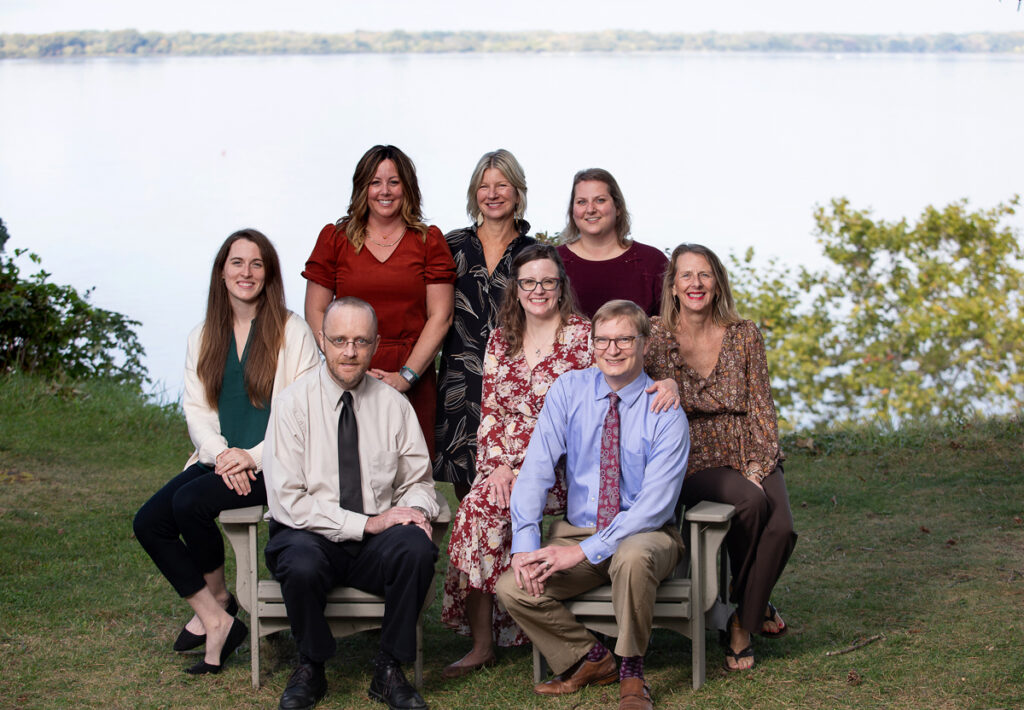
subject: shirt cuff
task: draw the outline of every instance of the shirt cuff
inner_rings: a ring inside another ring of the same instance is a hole
[[[365,529],[369,516],[363,514],[347,511],[341,528],[333,542],[360,541],[364,539]]]
[[[521,530],[513,536],[512,544],[510,554],[514,554],[522,552],[531,552],[540,548],[540,535],[538,526],[531,526]]]
[[[601,538],[599,533],[596,533],[579,543],[587,560],[596,565],[605,561],[613,555],[615,550],[603,540]]]

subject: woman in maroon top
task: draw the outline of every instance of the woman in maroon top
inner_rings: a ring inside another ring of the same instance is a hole
[[[562,234],[565,242],[558,250],[570,279],[581,311],[590,318],[607,300],[627,299],[636,303],[651,316],[657,314],[661,306],[662,281],[667,263],[665,255],[657,249],[628,239],[630,231],[630,217],[621,191],[613,176],[607,170],[592,168],[575,173],[566,224]]]
[[[455,265],[448,246],[439,228],[422,223],[421,196],[413,163],[398,147],[377,145],[364,154],[354,171],[351,201],[346,216],[322,229],[302,275],[307,279],[305,318],[314,332],[320,332],[325,307],[336,297],[354,296],[369,302],[376,311],[381,339],[368,373],[407,395],[413,405],[432,457],[437,388],[434,361],[452,319],[454,297]]]
[[[730,620],[725,669],[733,672],[753,667],[752,633],[773,639],[784,635],[788,629],[769,598],[797,542],[781,463],[784,458],[778,442],[776,409],[773,401],[763,340],[755,324],[738,316],[723,265],[711,250],[696,244],[682,244],[674,250],[665,281],[661,316],[653,319],[650,343],[645,359],[645,370],[655,380],[674,379],[690,424],[690,451],[681,500],[688,506],[707,500],[732,504],[737,508],[726,540],[732,569],[731,598],[738,608]]]

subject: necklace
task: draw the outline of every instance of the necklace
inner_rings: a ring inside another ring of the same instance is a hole
[[[405,224],[403,223],[395,230],[381,239],[375,239],[370,233],[368,228],[366,231],[366,239],[384,248],[389,248],[394,246],[399,243],[404,236]],[[393,242],[387,243],[387,240],[393,238],[394,236],[399,230],[402,230],[401,234]]]
[[[534,350],[535,356],[539,358],[542,354],[542,350],[553,349],[553,340],[545,343],[539,344],[534,338]],[[527,336],[524,332],[524,345],[527,338]]]

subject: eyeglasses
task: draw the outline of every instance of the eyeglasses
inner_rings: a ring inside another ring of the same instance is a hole
[[[593,345],[595,350],[605,350],[614,342],[619,350],[626,351],[632,350],[635,346],[637,340],[644,336],[624,336],[612,338],[601,336],[593,337]]]
[[[531,278],[518,279],[516,282],[521,290],[528,292],[534,291],[539,284],[543,290],[548,291],[556,289],[561,282],[561,278],[555,278],[545,278],[539,281]]]
[[[342,349],[349,345],[353,345],[357,351],[364,351],[373,345],[373,341],[362,338],[347,339],[343,337],[329,337],[325,335],[325,339],[337,348]]]

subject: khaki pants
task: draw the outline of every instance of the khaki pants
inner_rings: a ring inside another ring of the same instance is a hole
[[[676,526],[670,524],[657,531],[636,534],[624,539],[612,557],[597,565],[585,560],[574,567],[554,574],[546,581],[544,593],[536,598],[517,586],[513,571],[509,570],[498,581],[496,591],[500,601],[545,657],[555,674],[562,673],[588,653],[597,640],[560,602],[611,581],[613,606],[619,632],[614,652],[621,657],[644,655],[650,638],[655,595],[659,583],[673,571],[683,552],[684,546]],[[577,544],[596,532],[593,528],[579,528],[559,520],[552,526],[549,544],[569,546]]]

